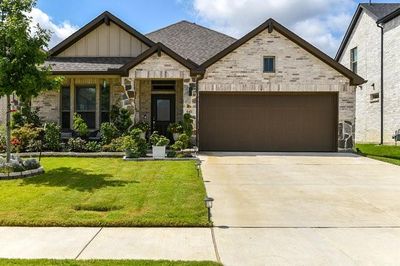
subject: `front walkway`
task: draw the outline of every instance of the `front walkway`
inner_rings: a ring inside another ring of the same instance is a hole
[[[216,256],[211,233],[211,229],[207,228],[35,228],[13,227],[0,227],[0,258],[26,258],[31,259],[38,258],[61,259],[142,259],[157,260],[161,259],[170,260],[201,260],[216,261]]]
[[[400,258],[400,167],[347,153],[308,153],[304,154],[298,153],[210,153],[201,155],[202,168],[208,195],[214,198],[213,216],[216,245],[222,262],[226,265],[391,265],[398,265]]]

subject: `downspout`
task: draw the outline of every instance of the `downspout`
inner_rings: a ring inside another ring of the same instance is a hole
[[[200,127],[199,120],[199,106],[200,102],[199,87],[199,81],[203,79],[205,77],[202,75],[197,75],[196,78],[196,144],[198,151],[199,149],[199,125]]]
[[[384,29],[383,24],[377,24],[377,25],[381,30],[381,64],[380,68],[381,74],[381,78],[380,82],[381,88],[380,94],[381,112],[381,120],[380,145],[383,145],[384,141]]]

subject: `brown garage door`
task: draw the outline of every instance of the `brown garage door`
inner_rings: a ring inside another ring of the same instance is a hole
[[[200,149],[204,151],[337,151],[337,97],[337,93],[293,93],[289,94],[277,93],[200,93],[200,118],[199,133]]]

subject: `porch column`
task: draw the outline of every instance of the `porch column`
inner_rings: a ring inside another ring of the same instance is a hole
[[[135,83],[135,79],[133,78],[122,78],[122,82],[121,82],[124,88],[124,93],[122,96],[122,107],[125,108],[130,111],[131,114],[131,118],[134,123],[136,122],[136,115],[135,100],[136,96]]]

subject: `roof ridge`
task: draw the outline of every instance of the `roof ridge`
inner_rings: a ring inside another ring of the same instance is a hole
[[[172,24],[159,29],[146,34],[145,35],[147,36],[152,34],[166,29],[176,25],[178,24],[185,23],[193,25],[206,30],[211,31],[216,33],[227,37],[232,39],[233,40],[237,40],[237,39],[224,33],[218,31],[207,27],[196,23],[195,22],[191,22],[187,20],[183,20],[176,22]]]

